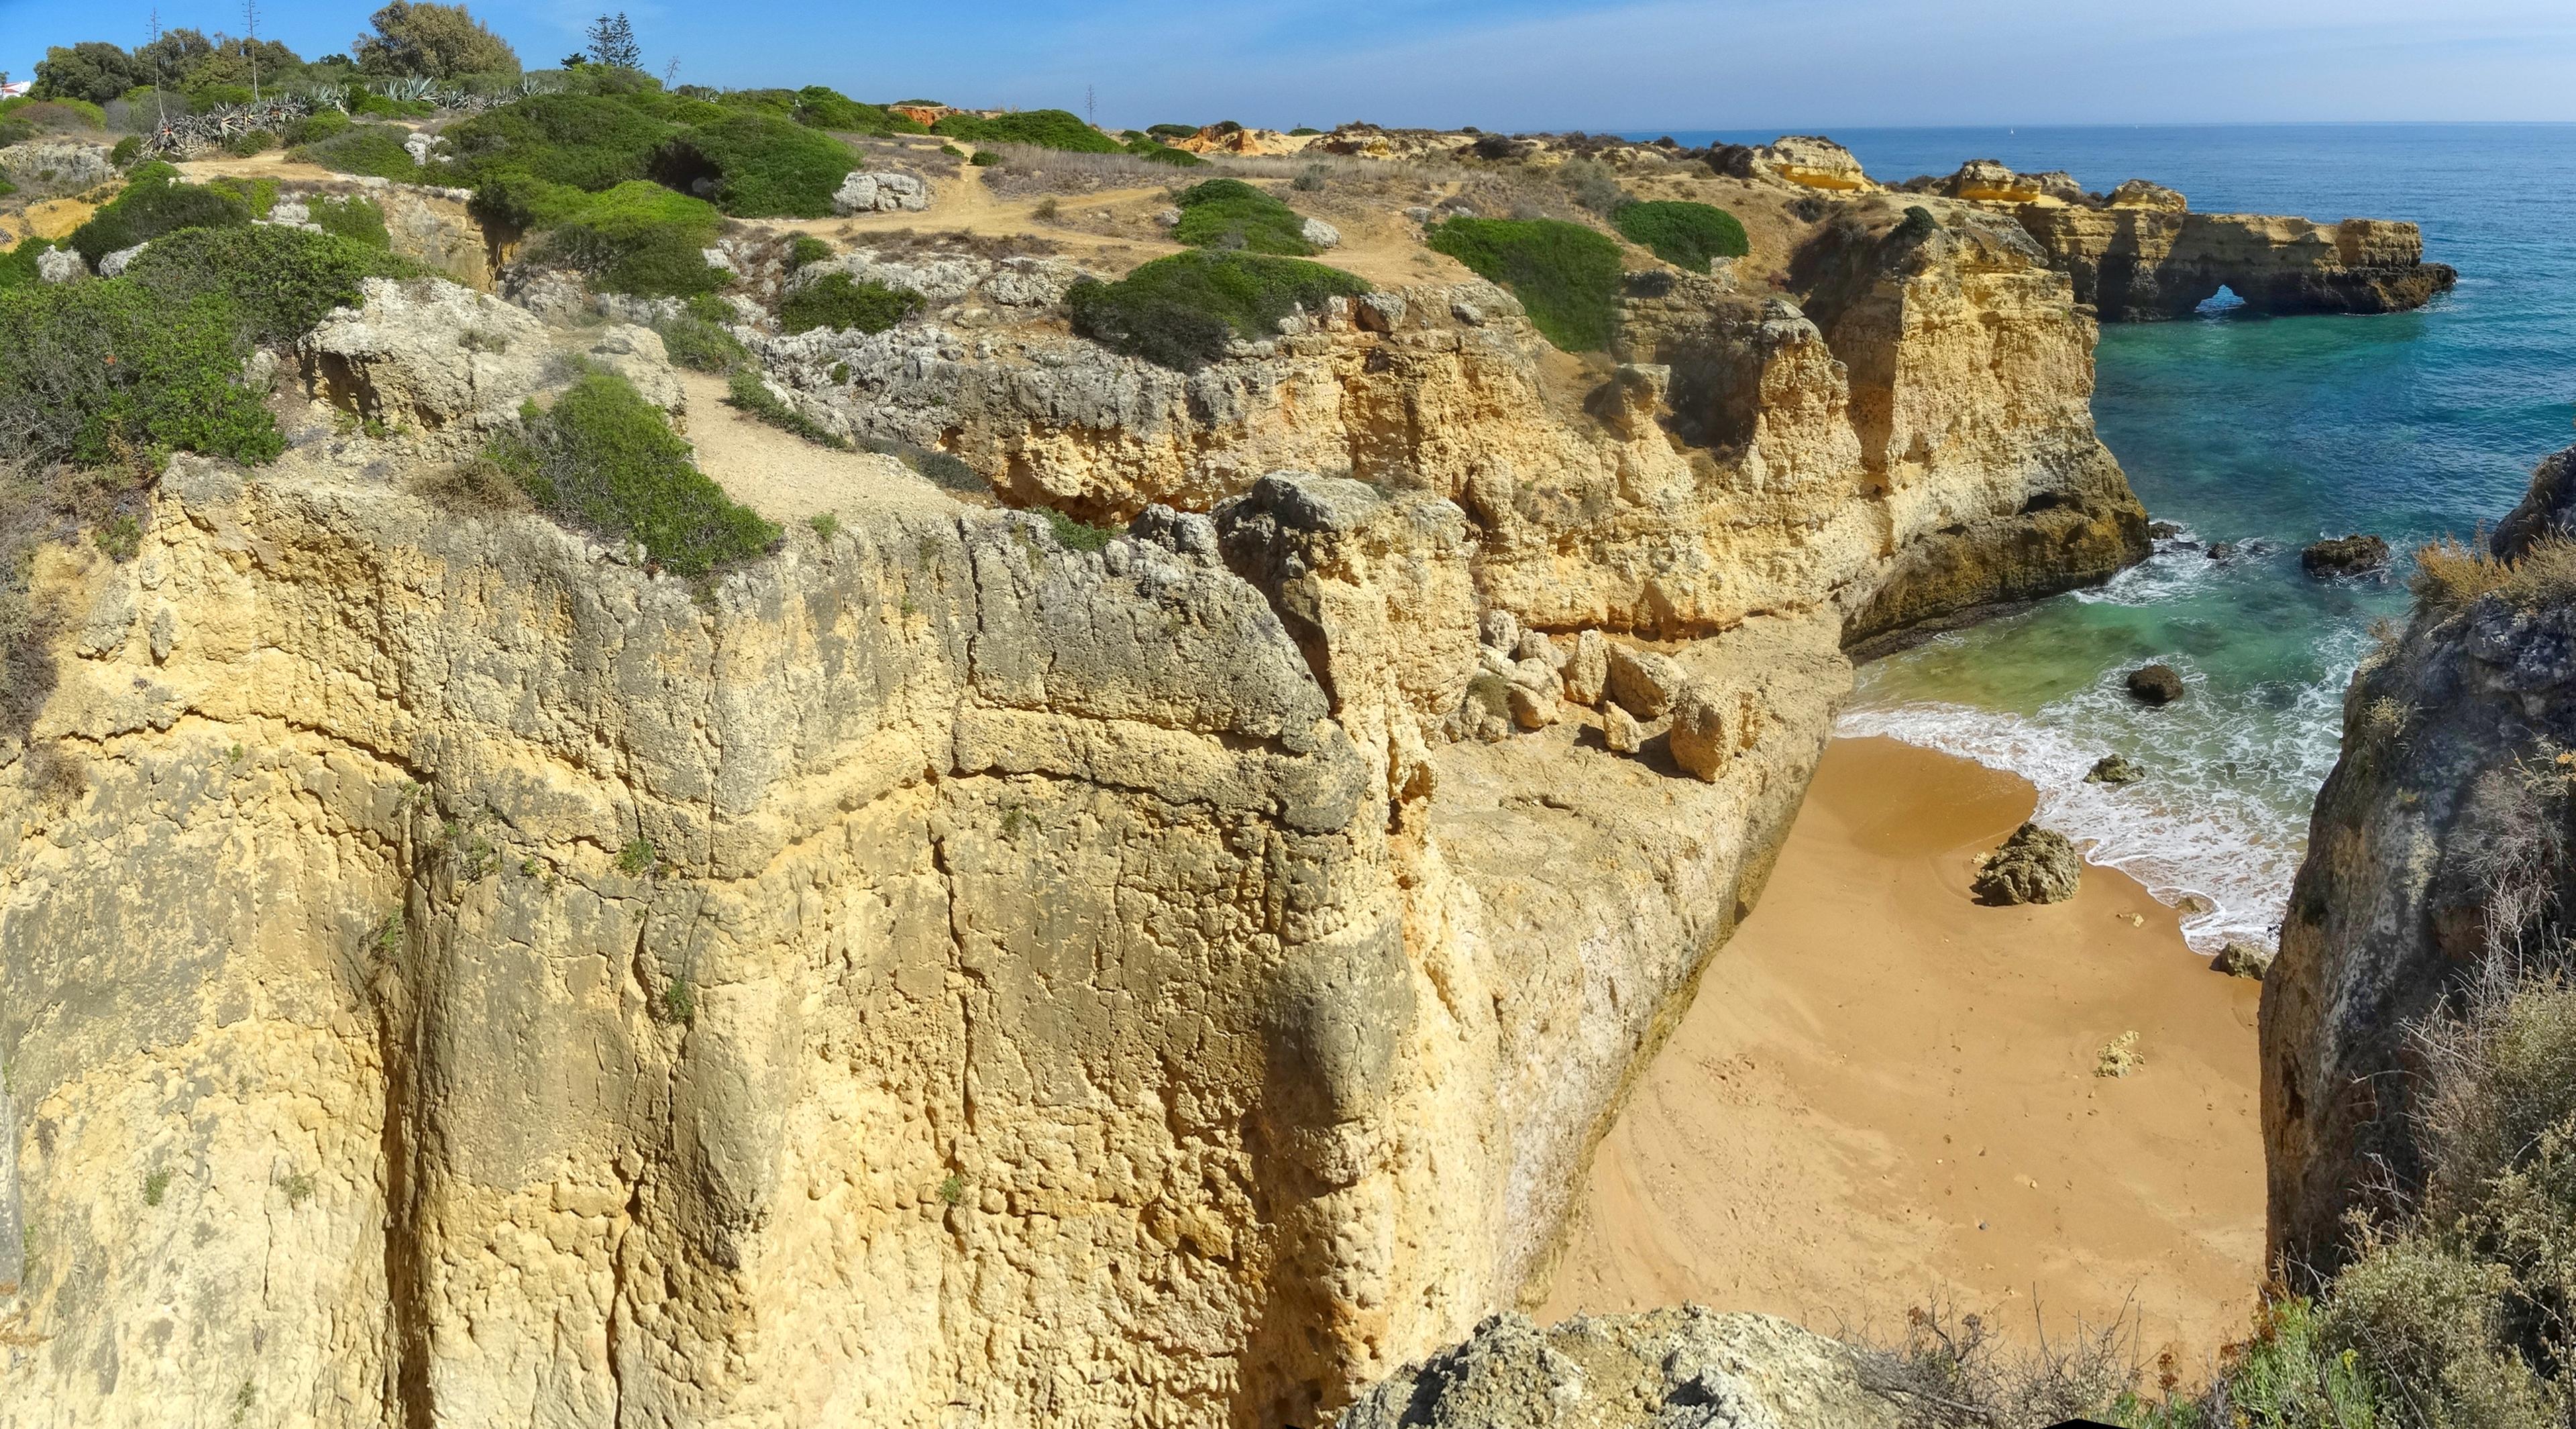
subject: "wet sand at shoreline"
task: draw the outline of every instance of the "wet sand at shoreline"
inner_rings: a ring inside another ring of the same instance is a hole
[[[1784,1314],[1825,1332],[1873,1327],[1886,1339],[1935,1294],[2027,1342],[2038,1305],[2050,1331],[2132,1313],[2144,1361],[2173,1350],[2187,1379],[2223,1343],[2242,1336],[2262,1278],[2264,1213],[2255,1029],[2258,984],[2214,972],[2182,943],[2175,914],[2117,871],[2087,865],[2077,898],[2047,907],[1989,908],[1969,897],[1974,862],[2030,815],[2034,794],[2020,779],[1889,739],[1834,741],[1759,906],[1709,968],[1696,1001],[1641,1078],[1595,1160],[1586,1210],[1573,1231],[1541,1318],[1679,1303]],[[2118,1080],[2094,1075],[2101,1048],[2132,1030],[2143,1067]]]

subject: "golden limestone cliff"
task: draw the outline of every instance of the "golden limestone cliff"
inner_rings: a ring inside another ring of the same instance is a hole
[[[1045,319],[1047,274],[961,255],[956,296],[888,334],[753,335],[777,393],[822,423],[963,455],[1011,499],[1128,523],[1113,539],[883,470],[774,555],[692,588],[532,515],[443,510],[407,476],[547,381],[534,329],[496,356],[497,300],[386,283],[310,339],[288,456],[254,472],[182,456],[157,485],[132,559],[61,543],[36,565],[52,691],[0,758],[0,1422],[14,1429],[223,1420],[319,1425],[1307,1425],[1541,1285],[1597,1134],[1757,893],[1849,685],[1848,644],[2104,577],[2144,552],[2144,515],[2090,425],[2093,321],[2019,226],[1966,211],[1924,233],[1877,199],[1813,236],[1793,282],[1765,295],[1670,271],[1632,278],[1614,360],[1575,372],[1491,286],[1430,283],[1335,305],[1194,374],[1115,357]],[[577,339],[668,404],[658,342],[624,328]],[[306,395],[401,418],[413,437],[343,435]],[[969,321],[1037,284],[1026,321]]]

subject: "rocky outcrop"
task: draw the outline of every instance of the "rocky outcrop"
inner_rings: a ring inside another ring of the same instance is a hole
[[[2082,203],[2087,196],[2072,175],[2062,170],[2020,173],[1996,160],[1978,159],[1966,162],[1954,174],[1939,177],[1923,176],[1908,181],[1900,187],[1909,192],[1930,193],[1957,199],[2013,203],[2025,203],[2046,199],[2069,203]]]
[[[2156,663],[2131,670],[2125,678],[2125,688],[2134,699],[2151,706],[2162,706],[2183,698],[2188,693],[2188,687],[2179,672],[2169,665]]]
[[[1800,188],[1846,194],[1876,192],[1882,187],[1869,177],[1856,156],[1846,147],[1824,136],[1782,136],[1767,145],[1719,145],[1708,151],[1708,165],[1717,172],[1738,178],[1777,180]]]
[[[1908,1420],[1906,1401],[1876,1389],[1853,1350],[1776,1318],[1750,1314],[1719,1315],[1688,1306],[1639,1314],[1581,1317],[1543,1330],[1519,1315],[1499,1315],[1480,1324],[1470,1339],[1388,1378],[1342,1416],[1339,1429],[1792,1429],[1892,1429]]]
[[[1998,848],[1979,862],[1973,890],[1982,902],[1999,906],[2058,903],[2075,896],[2080,880],[2082,862],[2072,843],[2063,834],[2026,822]]]
[[[2510,946],[2533,920],[2564,917],[2567,874],[2545,852],[2567,751],[2576,745],[2576,608],[2564,589],[2514,585],[2420,602],[2403,636],[2366,659],[2346,695],[2342,755],[2320,794],[2276,961],[2266,975],[2261,1017],[2264,1117],[2273,1251],[2330,1270],[2344,1250],[2341,1215],[2376,1186],[2412,1187],[2421,1173],[2410,1131],[2408,1027],[2482,964],[2494,943]],[[2499,528],[2497,554],[2517,558],[2545,535],[2567,529],[2566,476],[2576,452],[2545,462],[2528,498]]]
[[[2321,578],[2350,577],[2384,570],[2389,562],[2390,550],[2386,539],[2375,535],[2357,534],[2342,537],[2321,539],[2301,551],[2301,567],[2307,574]]]
[[[2078,300],[2094,305],[2104,321],[2149,321],[2187,316],[2226,286],[2255,314],[2384,313],[2414,309],[2452,287],[2458,275],[2449,265],[2423,262],[2421,232],[2414,223],[2352,218],[2326,225],[2299,218],[2187,212],[2176,194],[2170,207],[2141,192],[2104,207],[2026,204],[2014,209],[2021,222],[2074,283]]]
[[[834,212],[845,215],[881,212],[922,211],[929,207],[932,195],[929,185],[917,176],[896,172],[851,172],[832,196]]]
[[[917,484],[850,491],[836,525],[697,592],[534,518],[430,510],[371,458],[439,450],[523,398],[523,354],[603,343],[598,330],[473,338],[491,300],[436,286],[377,285],[308,344],[316,393],[417,433],[343,458],[325,420],[258,478],[182,458],[156,491],[134,559],[49,547],[36,575],[56,678],[26,740],[0,749],[2,1204],[28,1228],[17,1289],[0,1293],[11,1428],[110,1422],[242,1394],[320,1423],[1309,1425],[1542,1281],[1590,1153],[1630,1077],[1757,896],[1850,682],[1847,640],[2104,575],[2144,551],[2144,518],[2090,427],[2091,324],[2017,229],[1967,221],[1929,236],[1838,236],[1804,307],[1677,278],[1633,292],[1610,394],[1587,402],[1499,289],[1426,287],[1317,313],[1195,375],[1142,367],[1050,326],[1051,259],[965,262],[930,322],[878,334],[753,335],[774,380],[818,423],[964,454],[1008,494],[1125,526],[1099,541]]]

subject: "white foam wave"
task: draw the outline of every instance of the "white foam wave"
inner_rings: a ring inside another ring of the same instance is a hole
[[[2118,672],[2029,716],[1946,703],[1919,702],[1852,710],[1837,725],[1840,735],[1885,735],[2021,776],[2037,788],[2037,820],[2075,840],[2089,861],[2121,870],[2170,906],[2196,894],[2215,906],[2181,920],[2190,946],[2213,954],[2234,938],[2274,946],[2305,844],[2308,808],[2335,758],[2340,728],[2340,694],[2359,651],[2358,633],[2337,636],[2330,678],[2311,685],[2274,684],[2220,696],[2186,666],[2189,700],[2161,710],[2149,710],[2126,697]],[[2117,751],[2145,763],[2152,777],[2128,787],[2085,783],[2085,776],[2104,754]]]

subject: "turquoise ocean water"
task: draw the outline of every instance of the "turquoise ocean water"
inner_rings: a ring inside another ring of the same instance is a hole
[[[2041,818],[2088,845],[2088,858],[2130,872],[2168,902],[2199,893],[2218,907],[2184,922],[2194,946],[2213,950],[2231,936],[2272,941],[2304,843],[2310,806],[2337,753],[2343,692],[2375,616],[2402,617],[2404,563],[2390,582],[2319,584],[2298,571],[2297,548],[2321,535],[2376,531],[2402,550],[2445,532],[2467,535],[2518,500],[2535,460],[2576,438],[2576,126],[2373,125],[1844,131],[1837,134],[1883,182],[1951,170],[1968,157],[1996,158],[2023,170],[2065,168],[2092,191],[2142,176],[2183,190],[2196,210],[2411,219],[2423,225],[2428,257],[2460,269],[2458,290],[2419,313],[2376,317],[2226,318],[2105,327],[2099,349],[2096,424],[2152,514],[2189,533],[2101,590],[2077,593],[1867,666],[1843,733],[1892,735],[2024,775],[2040,789]],[[2137,707],[2119,689],[2123,672],[2149,659],[2173,663],[2192,684],[2188,699],[2159,711]],[[2118,790],[2081,782],[2095,758],[2116,750],[2148,766],[2149,782]],[[1675,135],[1686,143],[1766,141],[1771,135]],[[2246,553],[2213,562],[2209,542],[2238,542]]]

